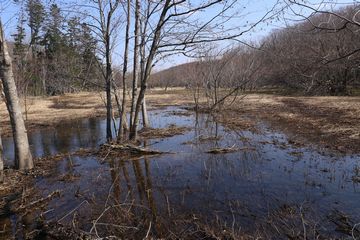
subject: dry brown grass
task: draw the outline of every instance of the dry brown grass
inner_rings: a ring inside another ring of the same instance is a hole
[[[294,139],[308,143],[312,143],[319,144],[325,147],[345,152],[360,152],[360,97],[290,97],[271,95],[250,94],[240,102],[237,102],[231,106],[227,112],[239,117],[240,123],[243,115],[251,119],[266,120],[273,127],[287,133]]]
[[[47,97],[28,97],[26,110],[27,114],[27,126],[29,131],[41,127],[48,127],[53,126],[62,122],[82,118],[105,116],[105,105],[104,101],[105,97],[105,93],[89,92],[79,92],[81,93],[67,94],[59,96]],[[148,92],[147,99],[150,106],[154,106],[181,105],[191,103],[191,95],[182,89],[172,89],[165,92],[164,90],[156,89]],[[4,103],[0,101],[0,124],[2,133],[6,136],[10,134],[11,132],[7,110]],[[25,109],[24,98],[21,101],[25,119]]]

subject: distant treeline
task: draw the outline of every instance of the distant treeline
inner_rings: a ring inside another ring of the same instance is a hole
[[[54,3],[46,8],[40,0],[28,0],[19,15],[16,32],[12,36],[15,41],[9,44],[12,50],[14,74],[18,89],[21,94],[35,95],[52,95],[76,91],[80,89],[89,88],[93,89],[101,81],[102,77],[101,72],[96,54],[96,41],[92,35],[91,30],[86,24],[81,22],[79,18],[75,17],[68,19],[62,16],[61,9]],[[26,34],[26,28],[30,30],[30,34]],[[25,42],[25,38],[30,40]]]
[[[223,53],[221,58],[217,57],[219,53],[213,52],[197,61],[170,68],[153,74],[151,83],[152,87],[173,87],[177,86],[190,87],[199,84],[206,88],[211,84],[221,88],[238,87],[249,89],[275,86],[306,94],[346,95],[351,94],[353,89],[360,87],[360,30],[358,26],[347,22],[345,18],[351,19],[355,22],[360,22],[360,15],[355,13],[360,10],[359,5],[340,9],[334,14],[324,13],[315,15],[303,22],[273,32],[259,43],[251,46],[241,46]],[[334,15],[343,16],[340,18]]]
[[[221,52],[217,52],[216,48],[210,49],[196,61],[177,66],[152,74],[149,83],[149,87],[172,87],[225,88],[251,89],[267,87],[276,87],[306,94],[346,95],[352,93],[353,89],[360,87],[360,27],[351,23],[360,21],[360,14],[355,13],[360,10],[359,4],[343,8],[332,14],[328,13],[317,14],[303,22],[274,31],[258,43],[247,46],[243,45]],[[62,16],[61,9],[55,4],[44,6],[40,0],[29,0],[20,14],[16,32],[13,36],[14,42],[10,43],[12,49],[14,74],[20,94],[37,95],[51,95],[84,90],[95,90],[104,89],[104,64],[100,61],[101,50],[89,26],[76,17],[66,18]],[[121,68],[114,67],[113,77],[117,85],[121,87]],[[127,81],[130,87],[132,80],[132,75],[129,71]],[[27,37],[25,27],[30,30]],[[352,19],[349,23],[345,18]]]

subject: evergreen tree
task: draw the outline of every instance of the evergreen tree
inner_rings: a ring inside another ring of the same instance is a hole
[[[29,60],[29,65],[31,72],[29,81],[29,85],[35,95],[46,94],[46,71],[44,61],[44,54],[41,45],[41,41],[43,37],[41,34],[42,27],[43,28],[46,15],[45,8],[41,0],[26,0],[26,12],[28,15],[28,25],[30,29],[30,44],[32,56],[31,60]]]
[[[22,59],[25,53],[26,46],[25,45],[24,40],[26,36],[25,29],[23,25],[25,21],[23,18],[20,18],[18,24],[16,28],[16,33],[11,36],[14,38],[14,46],[13,53],[15,57],[15,58],[19,58],[23,60],[25,59]]]
[[[81,26],[80,19],[77,17],[71,17],[67,23],[67,39],[69,46],[74,48],[79,47],[80,43],[81,33]]]
[[[81,45],[81,53],[85,64],[88,65],[90,61],[91,61],[95,58],[96,60],[96,40],[91,33],[91,29],[85,24],[82,24],[81,27],[81,35],[80,39]]]
[[[63,46],[64,42],[63,41],[63,35],[61,30],[64,25],[64,19],[62,15],[61,16],[61,11],[59,7],[55,4],[52,4],[50,8],[49,14],[49,18],[47,21],[45,28],[46,33],[43,40],[43,45],[45,45],[46,52],[48,57],[52,58]]]
[[[46,16],[45,8],[41,1],[42,0],[28,0],[26,4],[26,10],[28,14],[29,19],[28,22],[31,32],[31,40],[30,45],[34,45],[38,44],[41,39],[40,32],[43,26],[44,21]]]
[[[26,58],[26,45],[24,41],[26,36],[24,25],[25,22],[22,10],[21,12],[16,29],[16,33],[12,35],[13,39],[14,39],[13,58],[13,63],[15,80],[18,87],[19,94],[26,94],[26,87],[27,79],[25,78],[26,68],[27,59]]]

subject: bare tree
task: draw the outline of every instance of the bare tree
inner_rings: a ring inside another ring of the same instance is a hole
[[[130,128],[130,139],[135,140],[137,136],[137,128],[140,109],[144,99],[147,86],[147,81],[150,75],[153,62],[158,46],[161,35],[161,31],[167,14],[170,8],[171,2],[170,0],[166,0],[164,4],[155,29],[151,46],[144,69],[144,72],[141,81],[141,86],[139,96],[136,100],[133,123]],[[135,99],[132,100],[135,101]]]
[[[136,101],[133,124],[130,129],[130,139],[136,139],[137,133],[139,114],[143,104],[150,74],[154,65],[161,58],[175,54],[186,54],[191,53],[196,46],[200,44],[235,39],[252,30],[258,24],[276,15],[275,6],[256,22],[251,24],[242,31],[237,28],[227,28],[223,25],[236,14],[225,14],[235,7],[239,1],[234,0],[230,1],[213,0],[211,1],[183,1],[185,0],[173,1],[167,0],[165,1],[146,1],[146,9],[143,9],[143,15],[147,17],[143,20],[142,29],[149,29],[146,33],[146,54],[142,53],[141,57],[144,63],[140,81],[140,89]],[[213,7],[217,9],[208,19],[202,21],[193,16]]]
[[[151,9],[149,5],[151,4],[148,0],[148,6],[140,18],[140,28],[141,38],[139,50],[140,51],[139,56],[140,54],[140,78],[141,80],[144,76],[145,67],[146,55],[146,50],[147,34],[147,30],[149,26],[148,23]],[[147,106],[145,97],[144,97],[142,105],[142,111],[143,127],[149,127],[149,119],[147,111]]]
[[[106,137],[107,141],[111,141],[113,137],[112,130],[113,111],[112,102],[112,90],[114,86],[113,71],[112,58],[115,41],[118,28],[121,22],[121,18],[116,15],[120,1],[116,0],[95,0],[85,4],[79,4],[77,1],[74,7],[81,7],[77,11],[82,13],[82,14],[87,20],[86,25],[90,27],[102,46],[99,49],[99,53],[105,58],[104,68],[100,62],[100,67],[103,71],[103,76],[105,81],[106,101]]]
[[[126,12],[127,16],[125,32],[124,56],[123,66],[122,77],[122,108],[120,118],[119,131],[118,136],[118,140],[123,140],[124,136],[124,131],[125,127],[124,127],[126,119],[126,113],[127,101],[126,97],[127,85],[126,81],[127,79],[128,55],[128,51],[130,38],[129,33],[131,21],[131,5],[130,0],[126,0]],[[131,125],[131,120],[130,123]]]
[[[202,57],[196,62],[191,63],[187,66],[186,75],[188,87],[192,89],[196,108],[198,107],[200,97],[202,92],[207,102],[207,108],[212,111],[217,111],[233,103],[239,96],[241,92],[242,92],[255,83],[258,78],[258,71],[262,68],[262,64],[255,49],[244,46],[239,46],[234,48],[228,47],[220,50],[211,45],[209,48],[204,48],[203,53],[199,53]],[[230,101],[226,101],[229,99],[233,99]]]
[[[150,42],[148,54],[142,53],[142,57],[144,62],[141,77],[140,87],[140,91],[137,99],[133,99],[133,101],[136,101],[133,124],[130,129],[130,133],[129,138],[133,140],[137,138],[137,131],[139,115],[142,104],[143,105],[149,77],[154,63],[155,58],[158,53],[160,44],[162,38],[162,34],[167,23],[177,16],[185,15],[185,14],[194,12],[199,9],[193,9],[188,12],[177,13],[176,8],[180,6],[185,1],[173,1],[168,0],[161,2],[162,1],[156,2],[156,0],[153,4],[149,1],[147,5],[148,10],[147,11],[146,18],[143,22],[142,26],[145,30],[151,23],[151,18],[157,17],[155,29],[151,28],[150,36],[147,36],[147,38],[151,39]],[[216,1],[210,4],[202,6],[201,9],[203,9],[221,1]],[[175,9],[175,12],[170,14],[168,13],[173,9]],[[145,35],[145,32],[142,33]]]
[[[138,79],[140,71],[139,60],[139,53],[140,55],[139,49],[140,31],[141,33],[140,25],[140,21],[141,1],[139,0],[135,0],[135,16],[134,37],[134,48],[133,67],[133,71],[132,92],[131,104],[130,121],[130,129],[133,129],[133,126],[136,124],[135,121],[139,121],[135,117],[135,107],[138,91]]]
[[[111,89],[113,78],[112,67],[111,50],[112,44],[111,40],[112,31],[114,31],[111,26],[112,22],[112,18],[114,13],[117,8],[119,1],[112,2],[112,0],[106,1],[98,0],[98,6],[100,18],[100,25],[103,32],[103,37],[105,48],[106,70],[105,78],[106,86],[107,120],[106,137],[109,142],[112,138],[111,122],[112,118],[112,106],[111,93]],[[107,12],[104,8],[104,2],[109,5]]]
[[[12,129],[14,142],[15,152],[15,167],[21,170],[25,170],[32,169],[34,165],[33,164],[32,156],[30,151],[27,133],[25,126],[24,120],[22,114],[17,91],[13,74],[11,58],[8,51],[1,22],[0,23],[0,77],[2,81],[3,87],[4,92],[6,100],[6,105],[9,113]]]

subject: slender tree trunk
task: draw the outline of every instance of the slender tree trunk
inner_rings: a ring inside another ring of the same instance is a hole
[[[46,82],[46,70],[45,57],[44,55],[46,54],[41,54],[41,72],[42,78],[41,76],[42,84],[42,90],[44,95],[47,95]]]
[[[125,39],[124,60],[122,78],[123,90],[122,88],[123,93],[122,106],[122,111],[120,117],[118,140],[119,141],[123,140],[124,136],[124,131],[125,127],[124,123],[126,122],[126,107],[127,103],[126,98],[126,77],[127,73],[128,57],[128,48],[129,42],[130,36],[129,38],[130,19],[131,15],[130,10],[131,10],[130,5],[131,5],[130,0],[127,0],[127,18],[125,38]]]
[[[139,45],[140,25],[140,10],[141,6],[140,4],[140,0],[136,0],[135,11],[135,25],[134,32],[135,36],[134,41],[134,49],[133,70],[133,76],[132,97],[131,103],[130,124],[130,130],[136,123],[134,122],[136,118],[135,115],[135,111],[137,95],[138,89],[137,90],[138,82],[139,66],[138,62],[139,56]]]
[[[134,115],[134,121],[130,132],[129,139],[132,140],[136,140],[137,136],[137,131],[139,115],[140,110],[142,105],[142,101],[144,100],[146,88],[147,88],[147,78],[148,77],[144,76],[146,78],[145,81],[142,81],[141,87],[138,98],[136,104]]]
[[[3,149],[2,143],[1,132],[1,125],[0,128],[0,182],[1,184],[4,180],[4,176],[3,172],[4,166]],[[2,84],[0,81],[0,101],[3,97],[3,95]]]
[[[111,93],[112,73],[111,59],[110,48],[110,38],[107,34],[106,37],[106,85],[106,106],[107,110],[106,129],[106,138],[108,142],[112,140],[112,131],[111,127],[112,121],[112,104]]]
[[[142,111],[143,127],[145,128],[149,127],[149,122],[148,115],[147,111],[146,98],[144,97],[142,105]]]
[[[113,139],[112,132],[112,126],[111,128],[112,120],[112,91],[111,93],[113,80],[112,65],[112,36],[114,29],[112,22],[112,18],[114,13],[119,5],[120,1],[108,1],[98,0],[93,2],[97,2],[99,14],[99,18],[98,23],[101,25],[95,29],[99,30],[102,35],[102,42],[104,45],[105,50],[106,68],[104,76],[105,77],[106,93],[106,107],[107,111],[106,116],[106,138],[109,143]]]
[[[145,49],[146,37],[147,25],[141,17],[140,22],[140,28],[142,31],[141,35],[140,54],[140,79],[143,79],[145,70],[145,55],[146,51]],[[147,107],[145,97],[142,106],[143,126],[145,128],[149,126],[149,120],[147,111]],[[150,8],[147,8],[147,16],[149,16],[150,12]]]
[[[15,154],[15,166],[17,169],[24,170],[33,169],[33,163],[32,156],[30,151],[27,133],[24,122],[18,97],[14,78],[12,70],[12,65],[10,56],[8,52],[7,46],[5,40],[1,21],[0,24],[0,61],[1,59],[0,68],[0,77],[2,81],[6,100],[6,105],[9,113],[12,129],[14,142]]]
[[[3,149],[1,135],[1,128],[0,131],[0,182],[1,184],[4,180],[4,175],[3,171],[4,167],[3,156]]]
[[[122,116],[122,103],[120,99],[116,85],[114,83],[114,81],[112,85],[114,92],[113,91],[115,98],[118,110],[118,112],[119,116]],[[128,127],[127,119],[125,117],[124,122],[125,123],[122,123],[124,130],[124,131],[129,128]],[[121,126],[121,123],[118,125]]]

